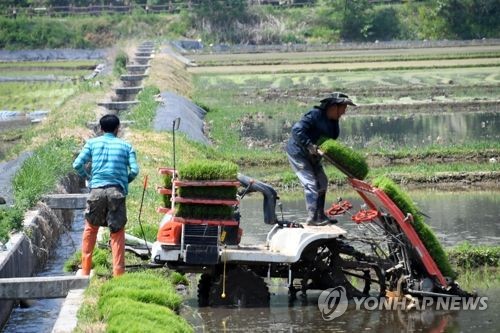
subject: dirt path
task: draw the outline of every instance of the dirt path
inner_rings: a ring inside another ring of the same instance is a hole
[[[284,73],[291,72],[295,73],[306,72],[329,71],[361,70],[406,69],[413,68],[417,69],[422,68],[435,68],[479,66],[500,66],[500,59],[494,58],[478,58],[476,59],[434,60],[402,61],[374,62],[369,62],[361,63],[357,62],[347,63],[323,63],[301,64],[265,65],[225,66],[199,67],[189,67],[188,71],[195,74],[236,74],[240,73],[244,74],[249,73]]]

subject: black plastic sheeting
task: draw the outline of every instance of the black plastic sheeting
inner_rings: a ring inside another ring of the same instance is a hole
[[[158,107],[154,121],[154,129],[157,131],[171,131],[173,122],[176,118],[180,117],[181,121],[179,131],[186,134],[189,139],[205,144],[211,144],[204,132],[204,119],[206,111],[188,99],[172,92],[165,92],[161,94],[163,101]]]
[[[88,49],[40,49],[38,50],[0,50],[0,61],[41,61],[64,60],[94,60],[106,58],[108,52],[104,49],[86,50]]]

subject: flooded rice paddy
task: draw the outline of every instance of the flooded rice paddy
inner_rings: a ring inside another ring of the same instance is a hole
[[[373,148],[382,147],[386,148],[409,147],[419,147],[437,144],[447,145],[468,143],[480,141],[487,142],[498,142],[500,138],[500,113],[488,112],[482,113],[413,114],[400,116],[381,115],[347,116],[341,120],[340,131],[340,137],[343,142],[355,148]],[[271,144],[276,144],[284,142],[288,139],[292,124],[287,120],[278,117],[262,121],[245,122],[239,131],[242,138],[249,138],[254,141],[265,141]]]
[[[276,279],[270,280],[271,302],[270,308],[245,309],[197,308],[196,287],[197,280],[193,277],[185,308],[181,314],[194,325],[197,332],[444,332],[498,332],[500,325],[498,314],[500,310],[500,288],[479,289],[479,294],[489,296],[488,309],[483,311],[437,311],[433,310],[417,311],[378,311],[358,310],[351,304],[345,314],[331,322],[323,320],[317,306],[318,292],[309,292],[306,300],[298,300],[290,304],[287,294],[286,281]],[[431,217],[427,222],[432,226],[445,246],[452,246],[466,240],[474,244],[500,244],[500,192],[488,191],[462,192],[451,192],[420,191],[411,193],[412,198],[417,201],[422,211]],[[262,202],[259,194],[242,200],[242,227],[244,231],[242,242],[246,244],[256,244],[264,242],[266,234],[271,228],[262,222]],[[305,206],[301,195],[283,201],[284,219],[303,221]],[[361,202],[352,192],[330,194],[329,203],[338,195],[352,202],[355,209],[360,207]],[[356,227],[348,218],[340,221],[338,225],[353,232]]]

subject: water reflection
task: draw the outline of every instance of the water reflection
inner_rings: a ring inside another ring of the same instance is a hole
[[[368,147],[396,148],[400,146],[413,147],[441,144],[446,145],[467,143],[473,141],[486,141],[495,142],[500,140],[500,113],[446,113],[442,114],[407,115],[403,116],[347,116],[341,120],[341,140],[349,145],[359,148]],[[291,124],[290,120],[277,118],[264,121],[246,122],[241,130],[241,136],[261,141],[269,141],[275,144],[283,142],[288,139]]]
[[[425,191],[413,191],[409,194],[427,216],[431,216],[425,220],[435,231],[445,246],[452,246],[467,240],[474,244],[487,244],[496,245],[500,244],[500,191],[446,192],[427,190]],[[249,244],[263,242],[270,227],[262,222],[262,203],[259,194],[243,199],[241,206],[243,235],[242,242]],[[282,200],[283,204],[283,214],[285,219],[305,222],[305,204],[301,195],[294,195],[293,199]],[[339,196],[352,202],[354,209],[358,209],[363,203],[360,197],[353,192],[344,190],[329,193],[328,202],[332,202]],[[349,231],[355,232],[356,226],[347,216],[339,220],[339,226]]]

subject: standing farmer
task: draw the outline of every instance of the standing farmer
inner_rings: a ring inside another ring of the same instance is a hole
[[[106,226],[110,228],[113,260],[113,275],[117,276],[123,274],[125,270],[125,233],[124,228],[127,221],[126,206],[126,196],[128,192],[128,184],[134,180],[138,174],[139,170],[136,160],[136,153],[129,143],[117,138],[120,122],[116,115],[105,115],[100,120],[101,131],[105,132],[102,136],[88,140],[83,149],[72,165],[80,176],[87,178],[89,182],[90,193],[85,214],[85,226],[82,245],[82,275],[89,275],[92,263],[92,254],[96,241],[99,226]],[[91,174],[86,173],[85,165],[89,160],[92,164]]]
[[[328,180],[321,163],[321,157],[319,154],[317,145],[320,138],[338,139],[339,133],[339,120],[346,111],[347,105],[355,105],[349,97],[345,94],[336,92],[330,96],[320,101],[320,106],[316,106],[304,115],[301,120],[292,127],[291,136],[286,146],[286,150],[291,167],[298,177],[304,189],[307,209],[307,223],[310,225],[323,225],[336,222],[327,217],[324,211],[325,205],[326,192],[328,184]]]

